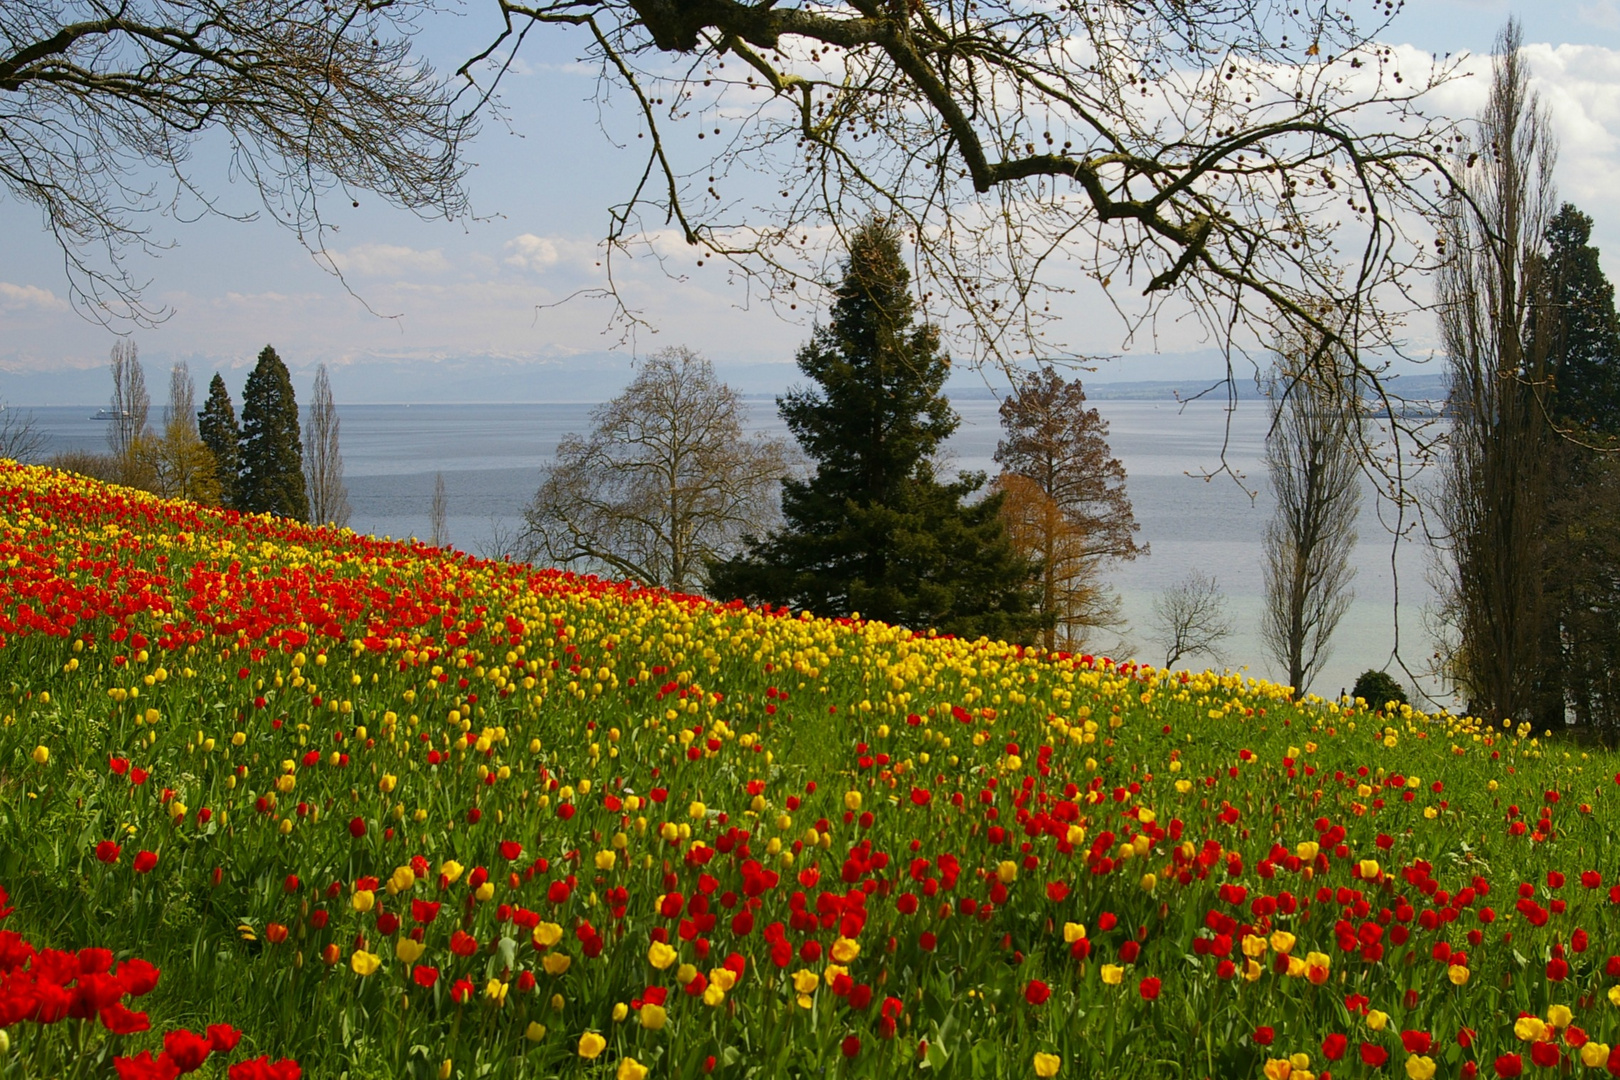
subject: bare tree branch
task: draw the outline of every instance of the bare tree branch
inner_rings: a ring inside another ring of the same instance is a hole
[[[145,220],[189,197],[213,213],[217,204],[195,186],[187,166],[192,147],[207,133],[221,131],[229,141],[234,175],[250,184],[273,219],[320,252],[328,228],[320,212],[323,198],[363,189],[422,214],[457,215],[466,212],[459,147],[474,127],[450,86],[410,53],[416,17],[433,6],[420,0],[36,0],[0,5],[0,192],[39,208],[62,250],[76,307],[94,320],[151,322],[165,313],[142,302],[142,285],[123,262],[128,248],[158,248]]]

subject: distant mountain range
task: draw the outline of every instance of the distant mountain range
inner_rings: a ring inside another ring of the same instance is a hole
[[[328,365],[335,400],[341,404],[473,403],[596,403],[618,394],[633,377],[633,359],[623,352],[553,358],[475,357],[370,357]],[[103,366],[46,371],[0,371],[0,401],[15,405],[105,405],[110,393],[109,375]],[[1214,379],[1118,380],[1095,374],[1084,379],[1088,397],[1098,401],[1225,401],[1229,392],[1225,384]],[[715,364],[718,375],[742,395],[752,398],[771,398],[803,379],[793,362]],[[1391,394],[1412,402],[1444,398],[1445,376],[1425,373],[1392,377],[1386,385]],[[946,388],[949,395],[962,400],[997,398],[1005,393],[987,373],[964,368],[954,373]],[[168,361],[145,357],[147,383],[155,405],[162,405]],[[313,365],[300,367],[294,357],[287,357],[297,392],[305,394],[314,376]],[[189,359],[200,399],[215,368],[205,359]],[[222,365],[227,386],[238,398],[249,364]],[[1251,376],[1239,376],[1234,388],[1238,400],[1257,400],[1262,397]],[[1165,364],[1188,368],[1194,357],[1143,357],[1118,363]]]

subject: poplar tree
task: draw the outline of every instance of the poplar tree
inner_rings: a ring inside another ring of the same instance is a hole
[[[345,484],[343,461],[339,444],[340,422],[333,398],[326,366],[323,362],[318,367],[312,391],[308,420],[304,431],[306,488],[309,498],[311,519],[317,523],[327,523],[341,527],[348,525],[352,509]]]
[[[242,416],[242,457],[238,501],[242,510],[308,521],[309,509],[303,466],[303,458],[298,409],[288,370],[272,346],[263,348],[244,388]]]
[[[984,473],[967,473],[948,483],[938,478],[931,458],[960,422],[941,392],[950,369],[935,326],[919,323],[896,228],[880,220],[870,220],[854,231],[829,322],[798,352],[798,367],[815,385],[778,397],[778,407],[791,432],[816,467],[811,478],[783,480],[783,527],[711,570],[711,594],[804,609],[819,615],[861,617],[970,637],[1033,638],[1040,625],[1031,590],[1032,566],[1013,549],[1000,517],[1001,495],[967,502],[985,483]]]
[[[198,435],[214,457],[216,478],[219,484],[221,505],[230,509],[241,509],[239,501],[242,434],[231,397],[221,376],[216,371],[210,383],[208,397],[202,410],[198,412]]]

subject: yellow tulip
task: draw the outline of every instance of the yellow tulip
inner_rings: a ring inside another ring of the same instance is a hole
[[[1124,970],[1122,966],[1110,964],[1103,964],[1100,972],[1103,983],[1107,985],[1118,985],[1122,983]]]
[[[996,875],[999,881],[1004,884],[1011,884],[1016,880],[1018,873],[1018,867],[1016,863],[1010,860],[1004,860],[999,863],[996,871]]]
[[[1036,1051],[1033,1063],[1036,1076],[1042,1078],[1050,1078],[1056,1076],[1061,1066],[1061,1056]]]
[[[1294,935],[1286,931],[1279,930],[1272,933],[1270,937],[1270,945],[1273,950],[1279,953],[1289,953],[1294,946],[1297,940]]]
[[[587,1032],[581,1036],[578,1045],[578,1055],[584,1059],[592,1060],[599,1056],[606,1047],[606,1040],[600,1034],[593,1032]]]
[[[1367,1012],[1365,1016],[1366,1023],[1369,1029],[1375,1032],[1384,1030],[1389,1020],[1388,1014],[1375,1009]]]
[[[362,914],[371,911],[374,906],[375,898],[374,893],[369,890],[358,890],[351,896],[351,904],[354,910]]]
[[[563,933],[561,926],[548,922],[541,922],[536,925],[532,933],[532,940],[537,948],[548,948],[554,946],[561,940]]]
[[[544,1039],[547,1029],[544,1025],[532,1020],[527,1026],[525,1033],[525,1037],[528,1041],[537,1043]]]
[[[859,955],[860,949],[859,943],[849,938],[840,937],[835,942],[831,951],[833,959],[840,964],[849,964]]]
[[[650,1003],[644,1003],[639,1010],[639,1019],[642,1026],[653,1031],[661,1030],[665,1025],[667,1018],[667,1013],[663,1006]]]
[[[644,1080],[649,1071],[647,1067],[642,1065],[633,1058],[626,1057],[620,1060],[616,1074],[616,1080]]]
[[[42,744],[34,749],[31,756],[33,761],[37,764],[42,766],[48,763],[50,753],[49,748]]]
[[[1453,964],[1448,967],[1447,975],[1450,982],[1456,986],[1464,986],[1468,981],[1471,973],[1467,967],[1455,964]]]
[[[1583,1065],[1592,1068],[1597,1068],[1606,1064],[1610,1054],[1610,1047],[1606,1044],[1595,1042],[1588,1042],[1581,1047],[1580,1054]]]
[[[677,960],[677,952],[666,943],[654,941],[651,945],[648,952],[648,961],[654,967],[660,970],[668,969]]]
[[[401,937],[396,941],[395,952],[398,959],[406,963],[415,963],[425,951],[425,945],[408,937]]]
[[[568,971],[571,965],[571,958],[567,953],[553,952],[547,952],[542,960],[542,966],[548,975],[559,976]]]
[[[377,955],[361,950],[357,950],[352,954],[350,962],[352,968],[360,977],[368,976],[377,971],[380,965],[380,959]]]
[[[793,980],[795,990],[798,994],[807,995],[815,992],[821,979],[816,973],[802,969],[794,973]]]
[[[1526,1042],[1533,1042],[1541,1040],[1546,1032],[1546,1024],[1536,1016],[1519,1017],[1514,1026],[1514,1032],[1517,1038]]]
[[[1064,927],[1063,934],[1065,943],[1072,944],[1087,937],[1085,925],[1068,921]]]
[[[1436,1064],[1432,1058],[1424,1056],[1413,1055],[1408,1057],[1405,1066],[1406,1072],[1410,1080],[1432,1080],[1436,1072]]]
[[[1569,1027],[1573,1019],[1573,1014],[1567,1005],[1555,1004],[1548,1009],[1547,1022],[1549,1026],[1561,1029]]]

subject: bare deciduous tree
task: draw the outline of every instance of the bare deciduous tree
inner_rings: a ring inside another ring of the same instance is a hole
[[[193,433],[197,433],[197,416],[195,406],[195,385],[189,370],[189,365],[182,361],[173,365],[170,373],[169,396],[165,414],[166,428],[178,424]]]
[[[303,436],[304,456],[303,460],[312,522],[319,524],[329,523],[340,527],[348,525],[351,513],[344,476],[344,466],[339,444],[340,421],[333,399],[326,365],[322,362],[317,369]]]
[[[352,199],[351,188],[365,189],[418,212],[458,214],[464,210],[458,145],[471,124],[455,107],[453,89],[410,53],[417,18],[432,7],[421,0],[393,3],[351,0],[33,0],[0,6],[0,192],[38,208],[65,254],[74,300],[90,317],[150,319],[161,315],[141,301],[142,284],[121,261],[130,246],[156,248],[145,222],[188,196],[205,210],[217,209],[186,167],[192,145],[209,135],[222,135],[231,152],[233,177],[254,187],[272,218],[318,250],[327,227],[320,213],[323,195]],[[153,170],[171,175],[172,184],[153,183]]]
[[[1038,582],[1041,613],[1048,618],[1045,647],[1079,651],[1093,630],[1122,626],[1118,597],[1104,586],[1101,576],[1104,565],[1148,554],[1148,547],[1135,542],[1139,529],[1126,488],[1126,469],[1107,446],[1108,425],[1095,408],[1088,408],[1081,380],[1064,378],[1049,365],[1019,378],[999,409],[1004,433],[994,457],[1005,469],[996,486],[1008,494],[1002,509],[1011,537],[1023,553],[1042,567]]]
[[[19,412],[16,408],[0,402],[0,459],[7,459],[29,464],[38,458],[46,443],[46,437],[31,414]]]
[[[197,433],[193,383],[187,365],[182,362],[171,366],[167,402],[163,412],[164,422],[161,432],[144,430],[135,436],[127,455],[131,465],[124,482],[167,498],[184,498],[217,505],[219,490],[213,459]]]
[[[565,436],[524,519],[536,555],[563,566],[579,565],[682,591],[703,588],[709,563],[738,552],[745,535],[764,533],[773,522],[777,484],[789,471],[787,449],[779,439],[744,435],[745,410],[738,394],[716,378],[710,362],[688,349],[675,346],[650,355],[624,393],[593,411],[591,434]]]
[[[1439,322],[1451,376],[1449,449],[1438,510],[1450,556],[1447,600],[1455,631],[1450,673],[1476,713],[1495,719],[1525,719],[1533,709],[1543,623],[1542,578],[1552,432],[1547,413],[1547,364],[1558,321],[1544,276],[1543,240],[1557,204],[1552,177],[1556,149],[1545,109],[1529,86],[1519,24],[1511,21],[1498,37],[1490,96],[1474,143],[1479,157],[1445,223],[1447,257],[1438,281]]]
[[[1169,668],[1185,657],[1200,654],[1206,655],[1219,662],[1221,658],[1220,643],[1233,632],[1233,623],[1226,611],[1226,599],[1213,576],[1194,570],[1185,578],[1161,592],[1154,600],[1151,630],[1157,643],[1166,649],[1165,667]]]
[[[430,544],[435,547],[441,547],[449,543],[448,524],[448,502],[443,472],[435,473],[434,488],[430,510]]]
[[[1323,364],[1307,369],[1301,362],[1313,351],[1302,346],[1288,348],[1278,355],[1282,365],[1269,381],[1271,420],[1264,455],[1276,508],[1264,534],[1265,606],[1260,628],[1263,645],[1287,675],[1287,683],[1303,696],[1330,653],[1331,637],[1355,596],[1349,586],[1356,573],[1349,559],[1357,540],[1356,521],[1361,505],[1361,481],[1358,452],[1362,444],[1362,406],[1352,368],[1338,352],[1331,354],[1344,364],[1337,372]]]
[[[115,342],[110,353],[109,366],[113,384],[107,433],[109,448],[116,462],[127,466],[132,460],[132,452],[137,441],[147,436],[150,401],[136,344],[128,338]]]
[[[821,260],[842,247],[821,235],[880,213],[901,224],[912,242],[932,321],[958,323],[978,355],[1008,361],[1046,339],[1051,299],[1083,278],[1139,295],[1117,301],[1132,323],[1144,326],[1171,296],[1191,302],[1225,342],[1277,321],[1369,347],[1387,344],[1386,301],[1403,304],[1408,276],[1433,258],[1414,211],[1431,207],[1434,175],[1449,168],[1450,122],[1425,120],[1417,99],[1451,75],[1450,61],[1406,69],[1383,41],[1387,19],[1359,24],[1345,5],[1279,5],[1263,0],[1193,0],[1183,3],[918,0],[778,3],[749,0],[497,0],[505,18],[503,34],[475,59],[500,71],[534,23],[576,29],[609,89],[626,88],[642,163],[612,214],[608,255],[675,230],[698,261],[722,258],[758,280],[780,307],[805,302],[830,279]]]
[[[130,455],[136,463],[137,485],[164,497],[185,499],[208,505],[219,505],[221,493],[217,465],[212,453],[199,436],[195,406],[195,387],[187,365],[182,361],[171,368],[164,429],[161,435],[147,434],[137,436]]]

